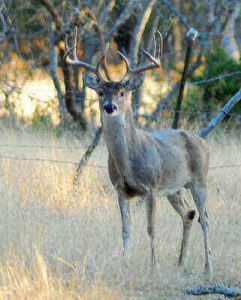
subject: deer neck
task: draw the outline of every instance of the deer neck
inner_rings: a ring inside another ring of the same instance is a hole
[[[137,131],[134,125],[133,113],[131,109],[126,112],[126,113],[111,117],[107,116],[108,117],[102,117],[103,129],[106,142],[109,153],[117,168],[120,173],[125,176],[128,176],[130,167],[130,161],[134,155],[136,146],[138,145],[138,136]]]

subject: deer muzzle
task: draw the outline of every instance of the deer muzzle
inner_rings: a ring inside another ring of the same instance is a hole
[[[106,113],[108,114],[112,114],[113,112],[117,111],[117,106],[111,102],[106,102],[103,107]]]

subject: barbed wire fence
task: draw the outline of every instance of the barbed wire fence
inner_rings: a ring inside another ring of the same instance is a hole
[[[96,164],[88,164],[88,160],[91,155],[93,151],[97,146],[101,135],[101,131],[97,129],[96,135],[91,144],[87,146],[77,146],[73,147],[63,146],[54,147],[43,145],[34,145],[12,144],[0,144],[0,149],[5,147],[6,148],[14,147],[19,148],[25,148],[65,150],[66,149],[70,150],[74,150],[85,149],[85,153],[82,158],[79,162],[62,160],[55,160],[44,158],[20,157],[5,155],[0,155],[0,159],[13,160],[21,161],[44,162],[59,164],[71,165],[76,167],[76,171],[73,182],[74,186],[78,183],[78,180],[82,171],[84,167],[95,168],[101,168],[99,169],[107,168],[107,166],[100,165]],[[234,71],[236,72],[224,73],[214,77],[203,80],[193,81],[188,80],[187,83],[197,85],[203,85],[213,83],[220,80],[237,76],[241,76],[241,71]],[[209,116],[215,112],[205,111],[187,110],[183,109],[179,111],[178,110],[178,114],[186,117]],[[240,167],[241,163],[239,164],[231,164],[216,166],[211,166],[210,169],[231,168]],[[157,115],[152,113],[153,114],[146,114],[138,115],[141,117],[152,120],[157,121]],[[241,123],[241,114],[228,112],[228,116],[236,118],[237,123]],[[172,114],[175,112],[170,110],[161,109],[158,113],[160,119],[160,115],[167,113]],[[22,87],[16,91],[20,93],[22,92]],[[35,97],[28,95],[32,101]],[[54,99],[49,99],[48,101],[44,101],[44,103],[51,101]],[[42,102],[41,100],[37,99],[35,100]],[[178,85],[176,89],[178,92]],[[174,97],[170,97],[171,100]]]
[[[0,153],[0,158],[3,162],[3,160],[18,161],[29,161],[39,163],[37,162],[43,163],[47,163],[63,165],[78,166],[80,161],[62,160],[45,158],[35,157],[22,157],[11,155],[1,155]],[[237,168],[241,167],[241,162],[239,163],[234,163],[219,165],[210,166],[209,169],[212,170],[228,168]],[[88,164],[84,167],[91,168],[107,169],[108,167],[107,165],[93,164]],[[53,147],[50,149],[60,149],[57,147]],[[16,147],[16,145],[13,146]],[[1,144],[0,147],[2,146]]]
[[[208,79],[196,81],[188,81],[192,84],[199,85],[203,85],[215,82],[229,77],[232,77],[241,75],[241,71],[236,71],[234,72],[227,73],[221,74],[219,75]]]

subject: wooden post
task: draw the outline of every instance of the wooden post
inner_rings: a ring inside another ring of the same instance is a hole
[[[198,36],[198,32],[193,28],[190,28],[186,34],[187,44],[188,42],[186,53],[184,69],[182,75],[182,77],[177,102],[172,128],[176,130],[179,126],[179,121],[180,113],[182,105],[184,88],[185,86],[186,80],[188,76],[188,70],[190,62],[193,46],[194,42]]]

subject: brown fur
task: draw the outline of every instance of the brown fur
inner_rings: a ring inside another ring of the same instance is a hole
[[[206,196],[207,175],[209,160],[209,154],[207,144],[199,137],[193,133],[181,130],[169,130],[149,133],[135,128],[130,99],[130,95],[131,83],[100,83],[94,86],[92,81],[90,86],[96,90],[99,96],[100,111],[104,134],[109,154],[108,162],[110,178],[112,183],[117,191],[122,220],[122,231],[125,253],[128,253],[128,249],[130,228],[129,199],[136,196],[146,197],[147,208],[148,234],[151,239],[152,259],[152,263],[155,263],[154,241],[155,223],[155,191],[158,190],[161,195],[166,196],[174,208],[181,217],[183,222],[183,237],[179,260],[179,265],[184,265],[186,260],[189,239],[191,226],[196,212],[188,206],[181,194],[182,187],[190,188],[194,200],[200,215],[200,221],[204,235],[205,249],[205,269],[207,273],[212,274],[212,267],[210,259],[210,249],[208,237],[208,223],[205,206]],[[104,105],[109,102],[113,103],[117,109],[111,113],[105,112]],[[133,80],[136,86],[138,82],[138,77]]]

